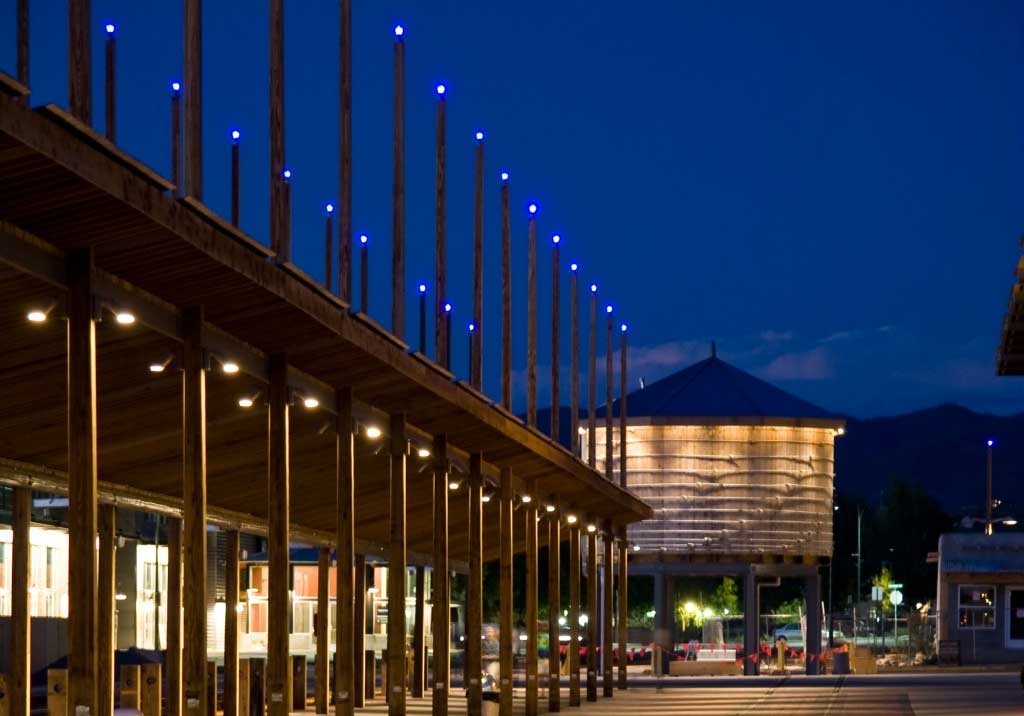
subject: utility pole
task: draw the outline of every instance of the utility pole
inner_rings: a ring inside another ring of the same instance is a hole
[[[985,535],[990,537],[993,533],[992,510],[993,505],[992,490],[992,464],[994,439],[987,439],[987,446],[986,471],[986,492],[985,515]]]
[[[856,592],[854,604],[854,615],[853,632],[855,645],[858,634],[857,615],[857,607],[862,596],[862,583],[861,579],[862,559],[861,539],[862,531],[862,523],[863,507],[858,504],[857,511],[857,552],[853,555],[856,559]]]

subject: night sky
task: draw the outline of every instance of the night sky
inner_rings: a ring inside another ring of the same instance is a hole
[[[448,239],[450,298],[455,307],[454,369],[467,376],[464,332],[471,306],[473,134],[487,133],[485,391],[499,396],[500,278],[499,171],[512,173],[517,367],[525,364],[526,203],[539,202],[541,406],[547,405],[550,340],[550,235],[562,234],[563,262],[579,261],[583,282],[597,281],[602,296],[630,326],[632,387],[705,357],[714,338],[721,357],[833,410],[864,416],[894,413],[949,401],[1000,414],[1024,411],[1024,382],[994,376],[994,355],[1024,226],[1019,168],[1024,167],[1024,6],[1013,2],[729,3],[520,0],[516,2],[354,0],[354,230],[371,241],[371,315],[390,325],[392,26],[406,27],[408,341],[415,343],[415,284],[433,278],[434,85],[448,85]],[[208,0],[204,12],[204,137],[206,204],[228,215],[229,131],[238,127],[243,143],[242,229],[263,242],[268,238],[267,2]],[[292,169],[295,260],[314,277],[322,277],[323,203],[337,196],[338,10],[336,1],[286,2],[287,164]],[[181,1],[93,0],[94,124],[102,129],[102,24],[118,24],[119,144],[162,173],[169,176],[169,82],[181,77]],[[66,104],[66,3],[36,0],[32,9],[32,102]],[[14,6],[7,1],[0,10],[0,68],[14,75]],[[568,366],[568,331],[565,323],[562,364]]]

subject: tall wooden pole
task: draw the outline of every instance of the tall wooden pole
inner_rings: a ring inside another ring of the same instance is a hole
[[[105,44],[105,137],[112,142],[116,142],[116,111],[115,100],[116,96],[115,77],[116,64],[115,59],[116,50],[114,30],[114,25],[108,23],[106,27],[107,36]]]
[[[98,621],[97,626],[98,674],[97,678],[98,688],[99,713],[105,716],[112,716],[115,708],[114,698],[115,602],[115,509],[112,505],[104,504],[98,507]]]
[[[167,649],[166,656],[167,706],[168,716],[182,716],[182,553],[182,526],[180,518],[167,518],[168,574],[166,593],[166,613],[167,617],[166,636]]]
[[[588,415],[588,463],[591,468],[596,468],[596,396],[597,388],[596,365],[596,351],[597,329],[596,317],[597,303],[597,284],[591,284],[591,293],[589,323]]]
[[[68,38],[69,42],[68,55],[69,105],[71,114],[85,124],[90,125],[92,120],[91,109],[91,17],[90,0],[68,0]]]
[[[618,672],[618,690],[624,690],[628,689],[628,656],[627,652],[628,640],[628,546],[625,539],[619,539],[618,544],[618,619],[618,651],[619,655]]]
[[[388,707],[390,716],[405,716],[406,708],[405,684],[406,680],[406,623],[404,606],[406,589],[406,458],[408,447],[404,415],[391,415],[390,427],[389,476],[390,508],[389,513],[390,533],[388,559],[388,602],[396,607],[390,612],[387,638],[388,654]]]
[[[361,709],[365,704],[368,681],[366,677],[364,654],[366,627],[366,557],[362,554],[357,554],[354,561],[355,583],[353,605],[353,649],[355,657],[353,664],[353,689],[351,693],[352,707]]]
[[[483,133],[479,131],[476,135],[477,143],[475,159],[475,172],[473,278],[474,297],[473,306],[473,323],[475,327],[473,339],[473,359],[470,367],[471,385],[478,390],[482,390],[483,316],[483,269],[484,255],[483,236],[484,226],[483,193],[484,154]]]
[[[627,390],[628,386],[627,377],[627,326],[624,322],[621,326],[620,353],[620,395],[619,418],[619,441],[620,457],[619,464],[620,486],[625,489],[628,483],[627,474]]]
[[[436,170],[435,235],[435,351],[438,363],[447,367],[450,361],[448,353],[448,328],[444,319],[444,306],[447,301],[446,279],[446,130],[444,85],[439,85],[437,89],[438,98],[436,128]]]
[[[614,377],[614,367],[612,351],[613,345],[613,318],[612,307],[610,303],[606,308],[607,321],[606,340],[606,376],[605,391],[606,395],[605,426],[605,449],[604,472],[606,479],[614,482],[615,476],[614,463],[613,399]]]
[[[287,360],[284,354],[270,355],[268,474],[268,550],[269,554],[268,635],[266,680],[268,696],[267,716],[288,716],[292,702],[289,651],[289,507],[290,460],[289,411],[289,388],[287,380]]]
[[[368,237],[364,234],[360,236],[360,311],[364,314],[368,314],[368,299],[369,287],[368,272],[369,268],[368,257]]]
[[[507,410],[511,410],[511,382],[512,336],[511,323],[512,319],[511,304],[511,243],[510,198],[509,175],[504,171],[501,175],[502,252],[502,406]]]
[[[405,147],[404,78],[405,57],[403,36],[404,32],[400,26],[395,28],[394,59],[394,98],[393,169],[393,218],[392,333],[401,340],[405,341],[404,314],[405,261],[405,174],[404,151]]]
[[[513,475],[510,468],[502,468],[500,480],[499,516],[499,665],[500,710],[502,714],[511,714],[513,705],[513,652],[515,646],[513,642],[513,520],[514,508]]]
[[[580,630],[581,570],[580,529],[576,516],[570,515],[568,519],[569,529],[569,585],[570,593],[568,618],[570,635],[569,650],[570,706],[580,706],[580,681],[579,677],[580,665],[579,657],[580,637]]]
[[[17,0],[17,78],[19,83],[26,87],[30,87],[30,65],[29,0]],[[23,100],[28,104],[28,97]]]
[[[329,597],[330,577],[330,549],[322,545],[318,551],[317,610],[315,629],[316,635],[315,674],[314,703],[317,714],[328,714],[330,685],[329,623],[330,603]]]
[[[283,0],[270,0],[269,58],[270,152],[270,247],[283,261],[288,259],[281,256],[285,249],[287,225],[283,173],[285,169],[285,101],[284,40],[284,15]]]
[[[68,624],[69,652],[69,711],[84,708],[91,714],[97,712],[98,701],[97,680],[98,663],[97,648],[97,559],[95,541],[97,522],[97,482],[96,349],[93,294],[93,254],[89,248],[70,254],[67,261],[68,287],[67,355],[68,443],[68,508],[69,562],[77,567],[69,570],[69,601]]]
[[[559,305],[560,237],[556,235],[552,237],[553,247],[552,298],[552,345],[551,368],[551,401],[550,436],[555,443],[559,442],[560,434],[559,357]]]
[[[448,544],[449,531],[448,482],[449,461],[447,436],[441,435],[435,437],[433,445],[434,470],[433,477],[433,505],[434,511],[433,532],[434,538],[432,586],[433,590],[431,623],[433,647],[433,674],[432,713],[438,716],[447,716],[450,684],[450,605],[451,601]]]
[[[232,139],[231,154],[231,222],[234,227],[238,228],[240,224],[240,132],[237,130],[233,130],[231,135]]]
[[[238,530],[226,530],[225,535],[225,615],[224,638],[224,716],[250,716],[239,712],[239,607],[241,603],[239,599],[240,537]]]
[[[414,608],[414,619],[412,644],[413,656],[413,671],[411,681],[411,690],[413,698],[423,698],[426,684],[425,611],[425,568],[421,565],[417,565],[415,571]]]
[[[597,692],[598,646],[598,622],[600,610],[598,602],[598,581],[596,532],[591,530],[591,526],[587,527],[587,586],[588,592],[587,609],[588,613],[587,632],[587,701],[597,701]]]
[[[31,631],[29,597],[29,586],[31,582],[31,523],[32,491],[30,487],[22,486],[14,488],[12,566],[11,632],[9,661],[10,671],[8,686],[10,694],[10,716],[29,716],[31,711]]]
[[[419,353],[426,357],[426,285],[422,283],[418,285],[419,299],[418,304],[419,310]]]
[[[185,194],[199,200],[203,199],[202,167],[202,0],[184,0],[184,67],[185,119],[184,133],[185,141]]]
[[[579,419],[579,336],[578,313],[578,267],[577,263],[572,263],[570,279],[571,305],[571,397],[570,414],[571,445],[573,454],[578,456],[580,452]]]
[[[172,81],[171,88],[172,92],[171,97],[171,171],[175,197],[181,197],[183,193],[181,170],[181,83]]]
[[[532,500],[524,505],[525,541],[525,586],[526,596],[525,615],[527,636],[525,660],[526,684],[526,716],[535,716],[538,712],[538,651],[539,647],[538,630],[538,555],[537,514],[536,501]]]
[[[483,597],[483,566],[482,489],[482,454],[474,453],[470,456],[469,489],[469,569],[467,597],[466,644],[465,654],[464,677],[467,695],[467,716],[482,716],[482,686],[481,682],[482,666],[481,644]]]
[[[560,518],[557,512],[547,512],[548,572],[548,627],[549,649],[548,672],[549,676],[548,691],[548,710],[557,713],[560,709],[560,635],[561,597],[560,574],[561,570],[560,555],[561,538],[560,531]]]
[[[351,304],[352,277],[351,272],[352,230],[352,145],[351,68],[352,64],[351,51],[351,0],[340,0],[339,111],[340,115],[339,128],[339,205],[338,232],[338,296],[347,304]]]
[[[355,676],[360,672],[363,659],[361,638],[364,628],[357,616],[362,614],[366,595],[355,590],[356,570],[355,545],[355,427],[352,411],[353,398],[351,388],[342,388],[336,392],[336,423],[335,427],[337,500],[336,507],[337,550],[336,585],[335,685],[334,700],[336,716],[352,716],[357,699],[361,698],[362,685]],[[363,568],[365,582],[365,564]]]
[[[536,255],[536,204],[531,204],[529,209],[530,213],[528,224],[528,281],[527,356],[527,422],[530,427],[537,427],[537,306]]]
[[[612,697],[614,692],[613,649],[614,640],[613,623],[614,607],[613,603],[614,587],[614,569],[613,538],[610,524],[608,524],[602,540],[604,569],[603,576],[603,606],[602,610],[603,624],[601,639],[601,650],[603,662],[603,696]]]
[[[327,204],[326,208],[325,229],[325,274],[324,283],[327,291],[331,293],[332,287],[333,249],[333,237],[332,216],[334,208],[332,204]]]

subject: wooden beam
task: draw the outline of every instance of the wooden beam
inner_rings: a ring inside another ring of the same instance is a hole
[[[448,498],[449,462],[447,438],[444,434],[434,438],[433,449],[434,470],[433,474],[434,544],[432,583],[432,616],[431,623],[433,647],[433,674],[432,713],[436,716],[447,716],[450,686],[450,603],[451,599],[448,544],[449,516]]]
[[[618,615],[617,619],[619,664],[618,665],[618,690],[624,690],[628,689],[628,656],[627,652],[628,636],[628,545],[626,539],[619,539],[618,544]]]
[[[575,267],[571,273],[570,282],[571,304],[571,368],[570,424],[571,438],[571,451],[574,456],[578,457],[580,453],[579,419],[580,404],[579,399],[579,332],[578,309],[579,298],[578,291],[578,264],[571,264]]]
[[[353,689],[351,693],[352,707],[357,708],[364,708],[369,683],[365,667],[365,656],[364,651],[366,627],[366,558],[364,554],[356,554],[355,559],[354,577],[353,622],[352,642],[354,655],[353,666]]]
[[[415,593],[414,620],[412,644],[413,658],[411,685],[412,698],[422,698],[424,694],[426,677],[425,620],[425,567],[421,565],[415,568]]]
[[[613,464],[614,460],[613,404],[614,371],[612,353],[613,340],[612,336],[613,330],[613,313],[607,312],[606,349],[606,375],[605,390],[606,394],[605,425],[605,446],[604,475],[607,480],[614,481],[615,473]]]
[[[580,628],[579,624],[581,591],[580,536],[580,530],[578,518],[569,520],[569,585],[570,593],[568,618],[570,635],[569,650],[569,673],[570,683],[569,706],[580,706],[579,653],[579,646]]]
[[[287,223],[285,193],[283,173],[285,168],[285,128],[284,13],[283,0],[270,0],[269,58],[270,72],[269,96],[270,119],[270,247],[280,261],[289,261],[287,242]]]
[[[116,41],[114,33],[110,32],[107,36],[105,44],[105,138],[112,143],[116,142]]]
[[[619,484],[623,489],[627,489],[627,391],[628,387],[627,374],[627,352],[626,325],[624,322],[621,327],[620,354],[620,395],[619,418],[619,447],[620,451],[619,470],[620,479]]]
[[[502,327],[502,400],[501,405],[508,411],[512,410],[511,387],[512,335],[511,282],[511,233],[510,210],[510,190],[507,173],[503,173],[501,188],[502,242],[502,310],[503,314]]]
[[[97,513],[96,347],[93,296],[93,255],[91,249],[73,252],[68,258],[67,332],[68,336],[67,376],[68,384],[68,409],[69,563],[77,566],[69,571],[69,602],[68,625],[69,649],[69,705],[77,715],[80,708],[86,709],[86,714],[98,713],[97,668],[97,558],[95,544]],[[85,0],[72,0],[71,7],[80,7]]]
[[[597,330],[596,316],[597,304],[596,284],[591,284],[589,317],[588,391],[588,464],[592,469],[596,469],[596,396],[597,388],[596,365],[596,352]]]
[[[525,705],[526,716],[538,716],[538,651],[539,647],[538,632],[538,547],[537,524],[537,502],[535,498],[523,506],[523,515],[525,535],[525,610],[526,632],[525,672],[526,676]]]
[[[598,659],[597,647],[599,642],[598,635],[598,621],[599,615],[597,553],[596,531],[590,531],[588,525],[587,538],[587,585],[588,591],[587,610],[589,616],[587,626],[587,701],[597,701],[597,679]]]
[[[559,619],[561,615],[560,558],[560,549],[561,541],[559,512],[547,512],[548,574],[548,620],[549,660],[548,709],[551,713],[560,711],[560,626]]]
[[[223,660],[224,664],[224,716],[249,716],[249,714],[240,712],[239,669],[239,586],[240,536],[238,530],[226,530],[225,561],[225,607],[224,652]]]
[[[23,87],[29,87],[30,54],[29,31],[29,0],[17,0],[17,80]],[[23,101],[28,105],[28,97],[26,96]]]
[[[184,90],[185,118],[184,126],[185,170],[185,195],[202,201],[203,195],[202,172],[202,23],[201,0],[184,0]]]
[[[467,593],[467,605],[464,677],[467,695],[467,716],[482,716],[482,686],[481,682],[482,664],[481,643],[483,599],[483,567],[482,552],[483,548],[482,509],[482,459],[480,453],[474,453],[470,459],[470,469],[468,478],[469,492],[468,500],[469,524],[468,544],[469,548],[469,571]]]
[[[553,239],[552,266],[552,341],[551,368],[551,401],[550,436],[555,443],[559,442],[560,425],[559,364],[559,287],[560,253],[559,243]]]
[[[289,585],[289,489],[290,485],[289,426],[289,392],[286,357],[282,354],[274,354],[270,359],[268,474],[268,529],[269,581],[267,670],[268,716],[288,716],[292,701],[289,653]]]
[[[603,604],[602,608],[603,626],[601,636],[601,648],[603,663],[603,696],[612,697],[614,693],[614,674],[612,653],[614,641],[613,622],[614,566],[613,537],[608,524],[602,539],[604,568],[603,573]]]
[[[109,505],[101,505],[98,509],[98,592],[97,596],[98,608],[97,638],[98,660],[97,685],[99,708],[99,713],[103,716],[112,716],[115,708],[114,697],[114,684],[116,677],[114,669],[115,633],[115,531],[116,522],[115,508]]]
[[[351,303],[352,276],[351,267],[352,211],[352,148],[351,67],[352,63],[351,48],[351,0],[340,0],[340,37],[339,80],[340,86],[339,163],[338,264],[338,296],[347,304]]]
[[[481,133],[478,138],[475,159],[474,222],[473,245],[473,320],[475,330],[471,340],[473,347],[470,369],[470,383],[478,391],[482,389],[483,322],[483,275],[484,251],[483,240],[484,220],[483,199],[484,145]]]
[[[446,168],[446,122],[444,93],[438,93],[436,132],[435,242],[435,351],[436,361],[448,371],[450,367],[450,357],[447,350],[449,341],[444,306],[447,300],[446,287]]]
[[[527,422],[529,426],[535,428],[537,424],[537,286],[536,267],[537,263],[536,230],[536,214],[531,212],[528,222],[528,226],[527,309]]]
[[[204,716],[207,712],[207,618],[206,591],[207,585],[206,464],[206,404],[205,359],[202,334],[203,312],[202,307],[190,307],[183,312],[184,343],[182,356],[183,398],[183,549],[184,581],[183,585],[184,631],[183,685],[186,716]]]
[[[406,622],[404,609],[406,588],[406,459],[408,449],[404,415],[392,415],[390,426],[389,463],[390,512],[389,518],[388,591],[388,603],[395,606],[389,610],[389,620],[387,637],[389,686],[388,699],[388,712],[390,716],[405,716],[406,710]]]
[[[355,590],[356,575],[354,498],[355,492],[355,426],[352,413],[352,390],[345,388],[337,391],[335,400],[337,411],[335,430],[336,441],[337,525],[336,609],[335,708],[337,716],[352,716],[354,704],[362,697],[362,684],[355,678],[363,663],[362,640],[364,626],[361,620],[365,603],[365,593]],[[357,567],[365,572],[365,566]]]
[[[91,124],[91,21],[90,0],[68,0],[68,38],[69,42],[68,55],[69,106],[71,114],[86,124]]]
[[[166,522],[168,557],[167,585],[165,590],[167,622],[166,631],[166,650],[167,708],[168,716],[182,716],[182,533],[182,527],[180,518],[170,517]]]
[[[314,692],[315,710],[317,714],[323,715],[328,713],[330,685],[329,622],[330,611],[329,594],[330,570],[330,551],[328,547],[321,546],[318,552],[318,577],[316,630],[315,683]]]
[[[29,599],[29,586],[31,582],[31,562],[30,557],[32,490],[28,487],[16,487],[14,491],[12,563],[11,635],[10,642],[10,677],[7,684],[10,694],[10,716],[29,716],[31,709],[31,633]]]
[[[513,654],[515,646],[513,640],[513,538],[514,488],[511,470],[504,469],[500,481],[499,518],[499,648],[500,708],[502,714],[511,714],[513,706]]]
[[[404,42],[402,36],[396,32],[394,47],[393,165],[392,290],[392,333],[401,339],[405,340],[404,315],[405,261],[405,148],[404,75],[405,63]]]

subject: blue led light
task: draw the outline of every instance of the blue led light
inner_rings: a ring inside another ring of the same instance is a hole
[[[468,325],[468,329],[470,333],[474,333],[476,328],[475,323],[471,322]]]
[[[596,293],[598,288],[596,284],[591,284],[590,289],[592,293]]]
[[[232,140],[236,142],[240,140],[240,131],[236,129],[231,131],[231,136]]]
[[[479,131],[475,133],[475,137],[477,141],[482,141],[484,138],[484,133]]]
[[[552,242],[555,246],[559,244],[561,239],[560,235],[557,235],[557,234],[552,236]]]
[[[990,438],[990,439],[987,440],[987,446],[990,447],[994,446],[995,440]]]
[[[418,287],[419,293],[424,294],[426,294],[425,293],[427,289],[426,284],[422,283],[420,283]]]
[[[570,264],[570,268],[572,272],[576,272],[578,269],[578,264],[574,262]]]
[[[362,245],[366,245],[368,241],[368,236],[364,234],[361,234],[359,238],[360,242]]]
[[[444,306],[444,311],[449,314],[452,310],[452,305],[449,303],[445,303]]]
[[[436,92],[439,96],[443,96],[445,94],[446,90],[446,86],[443,84],[438,84],[436,87]]]
[[[613,306],[610,304],[609,303],[606,307],[606,312],[607,314],[611,314],[613,311]]]
[[[292,176],[292,173],[290,169],[285,169],[283,172],[283,178],[286,180],[290,180]]]
[[[402,37],[404,34],[404,28],[401,24],[394,26],[394,33],[396,37]]]
[[[109,23],[105,25],[105,29],[108,35],[113,35],[115,31],[115,25],[111,23]]]
[[[181,84],[176,81],[171,83],[171,87],[172,91],[173,92],[177,93],[181,91]]]
[[[332,214],[334,210],[334,205],[330,202],[326,203],[325,208],[327,214]]]
[[[622,325],[621,323],[621,331],[622,333],[626,333],[627,331],[627,324],[623,323]]]
[[[500,177],[503,182],[507,182],[509,179],[509,173],[504,171],[500,173]]]
[[[535,215],[537,213],[538,209],[537,205],[535,203],[531,203],[528,207],[528,211],[531,215]]]

